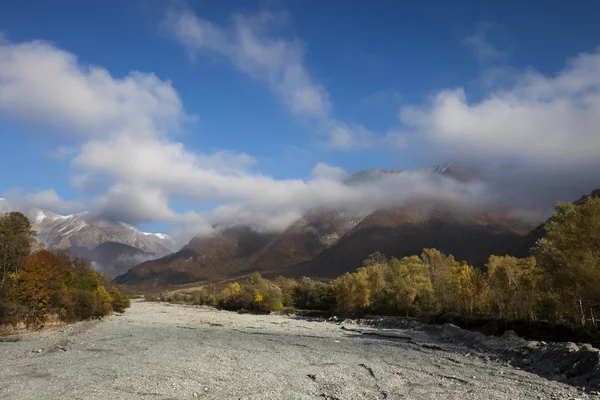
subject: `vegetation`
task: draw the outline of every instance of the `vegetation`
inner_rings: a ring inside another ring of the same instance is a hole
[[[557,203],[555,215],[546,226],[547,236],[539,241],[536,247],[535,257],[519,258],[508,256],[491,256],[483,271],[456,259],[451,255],[446,255],[435,249],[426,249],[418,256],[389,259],[377,252],[368,257],[356,272],[345,274],[327,283],[304,278],[299,282],[293,279],[280,277],[271,282],[256,273],[242,283],[231,283],[217,295],[209,295],[202,291],[193,296],[181,294],[179,298],[160,297],[168,299],[215,305],[230,309],[264,312],[279,310],[285,307],[313,310],[322,310],[343,315],[362,315],[367,314],[429,316],[450,314],[473,318],[492,318],[504,321],[531,321],[538,320],[579,325],[596,325],[597,308],[600,303],[600,198],[590,198],[582,205]]]
[[[0,325],[10,324],[15,327],[22,322],[28,327],[37,328],[42,327],[50,315],[55,315],[64,321],[69,322],[92,318],[100,318],[113,312],[122,312],[130,306],[129,298],[119,286],[110,287],[103,275],[92,269],[88,260],[74,256],[63,250],[46,250],[35,238],[36,233],[32,230],[30,222],[23,214],[15,212],[0,215]]]

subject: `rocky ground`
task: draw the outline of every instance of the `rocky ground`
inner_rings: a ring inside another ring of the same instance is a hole
[[[126,314],[92,322],[84,322],[57,329],[0,338],[0,398],[5,399],[230,399],[571,399],[597,398],[593,391],[575,385],[594,385],[597,356],[596,350],[573,344],[557,345],[527,342],[509,334],[502,338],[490,339],[450,326],[424,326],[414,322],[368,321],[369,325],[352,321],[323,321],[271,315],[263,316],[237,314],[204,307],[189,307],[160,303],[134,302]]]

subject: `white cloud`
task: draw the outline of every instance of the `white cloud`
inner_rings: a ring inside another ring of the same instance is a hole
[[[437,93],[425,108],[409,107],[402,109],[400,116],[403,123],[428,138],[432,143],[444,148],[456,158],[477,156],[497,159],[501,158],[513,160],[540,167],[558,166],[565,167],[576,167],[593,165],[600,166],[600,133],[597,128],[600,124],[600,51],[592,54],[581,54],[569,62],[566,68],[554,77],[547,77],[533,71],[524,74],[513,88],[490,93],[479,102],[469,102],[463,89],[445,90]]]
[[[371,147],[375,145],[374,135],[361,126],[351,127],[331,116],[330,94],[313,79],[305,66],[304,48],[298,40],[278,35],[277,28],[288,23],[290,19],[284,14],[275,14],[263,11],[256,14],[238,14],[233,17],[231,26],[221,27],[197,16],[189,9],[185,8],[176,11],[171,9],[166,19],[166,24],[173,34],[186,48],[191,57],[195,59],[198,54],[216,55],[226,59],[237,69],[255,79],[266,83],[270,89],[285,105],[292,114],[310,119],[316,123],[316,129],[326,138],[325,147],[345,150]]]
[[[325,163],[319,162],[313,169],[311,174],[314,179],[323,179],[335,181],[341,181],[348,178],[349,174],[341,168],[329,165]]]
[[[182,120],[186,118],[180,98],[169,82],[162,81],[153,74],[134,72],[121,79],[114,78],[105,69],[94,66],[81,66],[74,55],[45,42],[37,41],[15,44],[0,42],[0,112],[42,124],[50,124],[59,129],[65,129],[79,136],[153,136],[178,128]]]
[[[477,58],[481,61],[492,61],[505,58],[508,56],[508,52],[504,50],[500,50],[490,42],[489,35],[492,32],[497,32],[503,30],[502,26],[496,23],[488,22],[480,22],[476,30],[473,34],[466,37],[463,41],[463,43],[471,48],[474,52]]]
[[[6,198],[11,207],[15,206],[19,209],[39,208],[51,211],[57,213],[62,213],[83,210],[84,205],[78,201],[71,201],[62,199],[53,188],[31,193],[25,193],[21,190],[16,189],[3,194]]]
[[[177,12],[172,10],[168,15],[167,24],[176,36],[186,47],[189,53],[194,56],[198,53],[213,53],[226,58],[238,69],[256,79],[266,82],[272,90],[294,114],[318,118],[327,118],[331,108],[328,93],[319,85],[315,83],[304,66],[304,51],[299,41],[269,36],[272,31],[286,19],[285,15],[277,15],[265,12],[254,15],[236,15],[233,19],[233,25],[228,28],[222,28],[206,20],[196,17],[189,9]]]

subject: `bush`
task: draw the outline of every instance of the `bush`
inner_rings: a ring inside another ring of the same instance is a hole
[[[145,301],[154,302],[159,302],[160,300],[160,295],[156,293],[145,293],[144,296]]]
[[[92,292],[80,289],[70,289],[65,300],[65,303],[61,317],[64,321],[71,322],[93,318],[96,307],[95,297]]]
[[[120,287],[116,286],[110,289],[109,294],[111,298],[111,306],[113,311],[120,313],[126,312],[124,311],[131,306],[130,298],[123,291]]]
[[[329,310],[333,308],[335,304],[335,299],[330,285],[322,282],[312,280],[312,279],[305,277],[300,284],[294,288],[294,304],[297,308],[309,310]]]
[[[93,293],[95,302],[94,315],[97,319],[107,315],[112,311],[111,306],[112,300],[110,295],[104,286],[99,286]]]
[[[219,301],[219,305],[229,309],[244,310],[259,312],[263,312],[278,311],[283,309],[282,292],[278,286],[271,282],[262,278],[260,274],[255,272],[241,285],[236,282],[228,285],[221,293]]]

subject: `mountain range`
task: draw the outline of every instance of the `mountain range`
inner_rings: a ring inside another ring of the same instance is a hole
[[[389,207],[361,212],[330,209],[312,210],[280,233],[272,233],[248,226],[237,226],[224,228],[209,236],[194,238],[179,251],[159,259],[147,261],[133,268],[116,280],[120,283],[147,288],[158,288],[194,282],[213,282],[237,278],[257,270],[270,278],[279,275],[295,277],[309,276],[317,278],[331,278],[356,269],[369,254],[379,251],[389,256],[401,257],[420,253],[425,247],[434,247],[481,267],[491,254],[502,254],[515,245],[534,227],[533,223],[512,217],[507,211],[495,210],[466,212],[457,210],[441,202],[420,200],[397,207]],[[356,185],[407,172],[402,170],[369,169],[355,174],[344,181],[348,185]],[[469,178],[452,170],[450,165],[423,168],[422,172],[445,175],[451,179],[464,180]]]
[[[256,226],[237,225],[216,227],[214,234],[192,238],[188,244],[179,249],[167,234],[143,232],[129,224],[98,219],[86,212],[64,216],[38,209],[30,209],[27,213],[40,240],[48,247],[63,248],[93,261],[94,267],[110,276],[116,276],[117,282],[141,288],[158,289],[181,284],[225,281],[242,277],[257,270],[269,278],[279,275],[295,277],[331,278],[360,267],[362,261],[376,250],[388,256],[400,257],[419,254],[423,248],[432,247],[482,268],[491,254],[509,254],[522,257],[527,256],[537,240],[544,235],[543,226],[511,216],[508,210],[494,209],[468,211],[457,209],[440,200],[422,200],[405,203],[401,206],[385,207],[373,210],[312,209],[281,232],[268,232]],[[402,170],[368,169],[350,176],[343,182],[348,185],[360,185],[407,172]],[[472,178],[468,175],[454,170],[450,164],[420,169],[421,172],[437,174],[464,182]],[[5,200],[0,199],[0,213],[11,208]],[[594,191],[591,195],[600,197],[600,191]],[[585,200],[585,196],[574,203],[579,204]]]
[[[29,208],[23,212],[30,219],[33,228],[37,233],[37,239],[49,248],[67,249],[77,255],[86,257],[92,261],[96,269],[110,276],[116,276],[125,272],[131,267],[145,260],[164,256],[178,249],[175,243],[167,234],[143,232],[127,223],[108,221],[96,218],[88,212],[66,215],[61,215],[37,208]],[[13,209],[6,199],[0,199],[0,212],[5,212]]]

